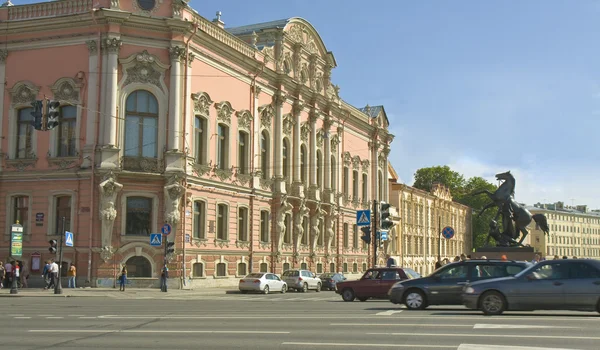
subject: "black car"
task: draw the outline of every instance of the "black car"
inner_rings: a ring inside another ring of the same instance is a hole
[[[322,282],[322,290],[335,290],[336,286],[337,283],[346,280],[346,276],[345,278],[341,273],[324,273],[319,276]]]
[[[395,304],[404,303],[408,309],[423,309],[430,305],[458,305],[462,304],[461,294],[464,286],[470,282],[502,277],[512,276],[532,265],[527,262],[508,261],[494,260],[467,260],[445,265],[426,277],[402,281],[394,284],[388,293],[391,302]]]

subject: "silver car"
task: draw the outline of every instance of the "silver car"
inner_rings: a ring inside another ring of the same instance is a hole
[[[322,280],[313,273],[307,270],[288,270],[283,273],[282,278],[287,284],[289,289],[294,289],[299,291],[306,292],[310,289],[314,289],[316,292],[320,292],[322,285]]]
[[[471,283],[464,287],[462,297],[464,305],[472,309],[478,309],[489,315],[498,315],[508,310],[562,310],[595,311],[600,312],[600,261],[587,259],[567,259],[543,261],[521,272],[513,277],[500,278]]]
[[[241,293],[245,294],[250,291],[261,292],[268,295],[270,291],[278,291],[284,294],[287,290],[287,286],[286,282],[282,281],[278,276],[272,273],[265,273],[261,272],[259,273],[253,273],[249,274],[239,281],[239,289]]]

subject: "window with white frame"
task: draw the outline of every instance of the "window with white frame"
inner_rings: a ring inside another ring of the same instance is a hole
[[[76,156],[76,141],[77,107],[75,106],[60,106],[60,123],[58,129],[58,138],[57,151],[56,153],[58,157],[72,157]]]
[[[300,152],[300,171],[301,181],[302,183],[306,183],[307,179],[307,153],[305,145],[301,145]]]
[[[229,168],[229,161],[228,163],[229,155],[229,128],[227,125],[219,123],[218,126],[218,137],[217,154],[218,168],[224,170]]]
[[[320,274],[323,273],[323,264],[321,263],[317,263],[316,269],[316,273]]]
[[[141,236],[148,235],[152,232],[151,228],[152,222],[152,212],[153,200],[152,198],[144,197],[131,196],[126,199],[126,218],[125,234],[134,236],[136,235]]]
[[[243,131],[238,131],[238,172],[241,174],[249,174],[249,166],[248,162],[249,154],[249,138],[248,133]]]
[[[343,172],[343,191],[345,196],[348,196],[349,194],[349,168],[345,166],[344,165]]]
[[[260,241],[263,242],[269,242],[269,218],[270,214],[269,212],[265,210],[261,210],[260,215]]]
[[[261,166],[261,176],[264,180],[269,178],[269,172],[270,160],[269,162],[270,154],[270,145],[268,133],[264,130],[261,134],[260,148]]]
[[[359,184],[358,175],[358,171],[356,170],[354,170],[352,175],[352,179],[353,191],[352,190],[353,195],[353,199],[356,200],[358,198]]]
[[[348,265],[345,261],[343,264],[343,272],[346,273],[348,272]]]
[[[194,132],[195,136],[194,140],[195,154],[195,160],[197,164],[208,164],[207,158],[208,138],[207,119],[201,116],[195,116],[195,123]]]
[[[337,177],[336,167],[336,163],[335,156],[332,155],[331,157],[330,170],[330,188],[333,190],[337,189],[336,188],[337,180],[336,175]]]
[[[268,272],[268,264],[264,262],[262,263],[260,263],[259,268],[259,272],[263,272],[264,273]]]
[[[243,262],[239,262],[237,268],[237,275],[240,276],[245,276],[247,273],[247,264]]]
[[[358,248],[359,240],[359,236],[358,227],[357,225],[353,225],[353,248]]]
[[[244,207],[239,207],[238,210],[238,241],[244,241],[242,242],[248,241],[248,208]]]
[[[379,171],[378,174],[378,192],[379,196],[378,199],[381,200],[385,199],[384,195],[384,191],[383,186],[384,186],[383,179],[383,175],[381,171]]]
[[[193,237],[199,239],[206,239],[205,223],[206,225],[206,202],[198,200],[194,201],[193,208],[194,212],[193,223]]]
[[[362,198],[363,202],[366,202],[368,197],[368,177],[366,173],[363,173],[362,176]]]
[[[290,269],[290,264],[286,262],[286,263],[283,264],[283,270],[284,272]]]
[[[348,248],[349,246],[349,225],[348,223],[344,223],[343,226],[343,246],[344,248]]]
[[[193,277],[204,277],[204,264],[200,262],[196,262],[198,263],[194,263],[192,267],[193,269]]]
[[[323,183],[323,160],[322,155],[320,150],[317,150],[316,157],[316,166],[317,186],[322,189]]]
[[[289,142],[287,138],[283,138],[282,149],[282,168],[283,166],[282,172],[283,176],[288,182],[291,181],[290,170],[289,171],[290,163],[290,153]]]
[[[221,262],[216,264],[216,276],[220,277],[224,277],[227,276],[227,266],[225,263]]]
[[[64,230],[71,231],[71,210],[72,196],[68,195],[64,195],[55,197],[55,220],[54,224],[55,226],[54,235],[63,234],[63,217],[65,220]]]
[[[334,264],[333,262],[329,264],[329,272],[333,273],[337,272],[335,270],[335,262]]]
[[[217,204],[217,239],[224,240],[228,239],[228,206],[225,204]]]
[[[354,273],[358,273],[358,265],[355,261],[355,263],[353,263],[352,268],[352,272]]]
[[[307,263],[303,262],[302,264],[301,262],[301,266],[300,269],[306,270],[307,268]]]
[[[31,114],[33,112],[33,108],[23,108],[18,110],[17,126],[16,149],[15,156],[19,159],[24,159],[33,157],[34,152],[33,147],[33,139],[35,130],[33,126],[33,122],[34,118]]]
[[[157,142],[158,130],[158,103],[156,97],[148,91],[142,90],[138,90],[131,93],[126,100],[125,133],[125,145],[124,156],[131,157],[156,158],[158,153],[158,146]]]
[[[362,270],[364,273],[367,269],[367,264],[366,263],[362,263]]]
[[[28,233],[32,233],[28,230],[29,214],[29,196],[16,196],[12,198],[13,212],[13,221],[11,225],[18,221],[23,227],[23,232]]]

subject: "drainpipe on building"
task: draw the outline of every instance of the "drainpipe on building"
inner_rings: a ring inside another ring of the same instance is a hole
[[[182,273],[182,286],[186,285],[186,238],[186,214],[185,212],[187,208],[187,190],[188,186],[187,177],[187,154],[186,147],[184,147],[184,176],[183,181],[184,191],[183,195],[184,203],[183,201],[182,238],[183,242]],[[198,23],[193,23],[194,30],[192,34],[188,39],[186,43],[186,49],[184,67],[184,78],[183,87],[184,91],[183,96],[183,110],[184,118],[182,133],[182,138],[185,143],[187,125],[186,121],[188,100],[188,77],[189,55],[189,47],[191,41],[196,34],[198,29]]]

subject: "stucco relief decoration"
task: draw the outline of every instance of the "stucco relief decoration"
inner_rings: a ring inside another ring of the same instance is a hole
[[[345,166],[350,166],[351,162],[351,156],[349,152],[344,152],[342,156],[343,160]]]
[[[261,50],[260,50],[265,56],[271,59],[274,59],[274,47],[270,46],[266,46]]]
[[[295,66],[292,60],[291,56],[289,52],[286,52],[284,56],[283,65],[283,69],[285,74],[287,74],[291,73],[293,69],[292,67],[296,67]]]
[[[301,125],[301,137],[302,141],[306,142],[308,141],[308,137],[310,133],[311,129],[310,125],[306,122],[303,122]]]
[[[331,84],[327,87],[326,94],[330,101],[337,102],[341,101],[340,100],[339,93],[340,87],[337,85],[333,85]]]
[[[283,118],[283,133],[289,136],[290,135],[291,135],[294,124],[294,121],[292,116],[289,112],[288,114],[285,114]]]
[[[164,92],[167,90],[164,84],[164,73],[170,67],[160,62],[160,59],[144,50],[143,52],[131,55],[131,56],[125,59],[119,59],[126,73],[123,78],[122,88],[132,83],[149,84],[155,85]]]
[[[296,23],[290,26],[287,32],[288,37],[294,42],[304,44],[306,50],[310,52],[310,53],[314,53],[318,52],[316,44],[315,39],[308,29],[304,24]]]
[[[323,145],[323,140],[327,137],[325,136],[325,132],[323,129],[319,129],[317,132],[316,138],[317,142],[317,147],[322,147]]]
[[[41,89],[30,82],[26,81],[22,81],[15,84],[10,91],[11,97],[11,101],[13,105],[20,104],[29,104],[35,100],[36,100],[39,90]]]
[[[121,40],[117,38],[106,38],[101,42],[102,49],[110,53],[118,53],[122,45],[122,40]]]
[[[217,120],[221,121],[228,124],[231,124],[231,115],[232,115],[234,111],[231,105],[228,101],[222,101],[224,102],[215,103],[215,108],[217,111]]]
[[[384,168],[385,166],[386,158],[387,158],[383,153],[379,153],[378,160],[378,164],[380,168]]]
[[[253,118],[249,110],[240,110],[242,111],[238,111],[235,113],[237,117],[238,123],[238,128],[244,129],[248,131],[251,129],[251,123],[253,120]]]
[[[283,195],[281,200],[281,204],[277,214],[276,222],[277,226],[277,241],[276,239],[277,247],[277,252],[281,251],[282,247],[283,238],[285,235],[286,230],[285,219],[287,214],[291,213],[293,206],[287,200],[287,195]]]
[[[335,206],[331,206],[330,212],[328,216],[327,217],[327,229],[326,227],[327,235],[326,239],[327,241],[327,247],[331,247],[331,244],[335,235],[334,227],[336,220],[338,212]]]
[[[55,99],[63,102],[67,102],[71,104],[76,104],[80,101],[79,92],[79,87],[75,81],[71,78],[60,78],[51,88]]]
[[[87,40],[86,43],[90,55],[95,55],[99,52],[98,51],[97,41],[93,40]]]
[[[207,117],[210,115],[210,107],[213,102],[208,94],[204,92],[199,92],[191,95],[194,102],[194,114],[201,115]]]
[[[149,16],[149,15],[153,14],[159,9],[163,2],[163,0],[135,0],[130,2],[134,3],[133,4],[134,12],[138,12],[141,14]]]
[[[260,107],[259,107],[258,111],[260,116],[261,126],[263,128],[270,129],[271,127],[271,123],[275,113],[273,106],[270,104],[268,105],[264,105]]]
[[[169,184],[164,187],[165,215],[165,222],[173,225],[177,225],[180,220],[180,212],[179,208],[181,199],[186,188],[180,184],[181,176],[176,174],[170,177],[167,182]]]
[[[338,135],[334,135],[331,139],[331,150],[333,153],[337,152],[337,146],[339,145],[340,141],[339,137]]]
[[[316,74],[315,83],[315,88],[317,92],[321,92],[323,89],[323,80],[322,73],[320,72]]]
[[[183,14],[183,9],[187,7],[187,4],[189,0],[174,0],[172,4],[173,18],[181,18]]]
[[[360,166],[361,162],[361,160],[359,156],[354,156],[352,159],[352,166],[354,170],[358,170]]]
[[[368,173],[370,165],[370,164],[369,160],[363,160],[362,163],[362,172],[364,173]]]
[[[102,246],[112,246],[112,237],[114,222],[117,216],[116,203],[117,194],[122,190],[123,185],[117,182],[113,173],[111,172],[104,176],[103,181],[99,184],[100,198],[100,218],[102,222],[101,233],[102,231]]]
[[[185,59],[186,50],[184,47],[180,46],[169,47],[169,53],[171,60],[177,61],[178,62]]]

